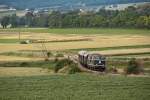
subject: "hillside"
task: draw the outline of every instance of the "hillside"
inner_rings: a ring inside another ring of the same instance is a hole
[[[86,6],[97,6],[101,5],[116,4],[134,3],[141,2],[150,2],[150,0],[0,0],[0,5],[5,5],[12,6],[19,9],[32,8],[47,7],[59,7],[57,6],[65,8],[66,7],[71,7]]]

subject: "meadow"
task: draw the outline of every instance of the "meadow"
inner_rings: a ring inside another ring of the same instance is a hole
[[[53,29],[45,28],[17,28],[13,29],[9,28],[10,29],[0,29],[1,32],[20,32],[18,31],[24,32],[28,32],[43,33],[47,33],[62,34],[89,34],[87,35],[94,34],[100,34],[111,35],[115,34],[113,35],[120,35],[129,34],[144,35],[150,35],[150,30],[146,29],[125,29],[121,28],[123,29],[119,28],[67,28],[61,29],[57,28],[59,29],[51,28]]]
[[[3,100],[101,100],[149,100],[150,96],[149,94],[150,90],[150,79],[146,77],[136,77],[116,76],[104,75],[80,74],[75,74],[73,75],[53,75],[25,77],[0,77],[0,99]]]

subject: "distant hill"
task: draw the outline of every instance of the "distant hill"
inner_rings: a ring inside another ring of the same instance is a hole
[[[59,7],[57,6],[62,7],[70,7],[74,6],[72,7],[77,6],[94,6],[103,5],[118,4],[132,3],[143,2],[150,2],[150,0],[0,0],[0,5],[6,5],[14,7],[20,9],[31,8],[29,9],[34,8],[49,7],[56,7],[54,6]]]

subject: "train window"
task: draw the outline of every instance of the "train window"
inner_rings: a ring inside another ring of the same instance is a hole
[[[97,65],[101,63],[101,61],[99,60],[94,60],[94,65]]]
[[[92,57],[89,57],[90,60],[92,60]]]

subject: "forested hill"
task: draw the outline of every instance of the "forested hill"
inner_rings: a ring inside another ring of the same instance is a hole
[[[150,2],[150,0],[0,0],[0,5],[6,5],[11,6],[22,9],[28,8],[32,8],[47,7],[59,6],[63,7],[74,6],[82,6],[80,5],[93,6],[103,5],[114,4],[119,4],[130,3],[145,2]]]

